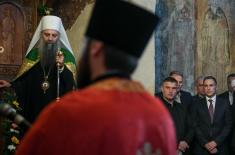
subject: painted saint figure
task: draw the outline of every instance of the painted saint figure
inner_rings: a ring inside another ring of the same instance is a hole
[[[184,85],[186,89],[193,90],[193,88],[191,84],[194,79],[193,74],[194,76],[194,56],[193,49],[194,43],[193,39],[194,37],[193,22],[192,18],[193,14],[191,7],[192,5],[186,1],[184,0],[176,0],[175,5],[175,7],[170,17],[167,28],[168,33],[168,50],[167,63],[168,69],[167,67],[168,72],[172,71],[173,70],[177,70],[182,71],[184,75],[188,75],[188,76],[185,80]]]
[[[226,79],[228,67],[230,63],[229,41],[229,31],[227,19],[225,14],[221,7],[218,6],[214,0],[210,5],[208,9],[205,14],[203,23],[202,28],[202,33],[201,37],[202,41],[202,74],[205,75],[211,75],[215,77],[218,81],[218,91],[220,91],[226,89]]]

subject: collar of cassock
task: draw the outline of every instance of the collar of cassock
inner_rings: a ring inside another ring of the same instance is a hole
[[[95,83],[99,81],[104,80],[108,78],[117,77],[126,79],[130,79],[130,75],[127,74],[120,71],[109,71],[104,74],[98,77],[91,82],[91,84]]]

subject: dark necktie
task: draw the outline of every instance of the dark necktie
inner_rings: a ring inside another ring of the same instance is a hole
[[[213,121],[213,116],[214,112],[213,107],[213,103],[212,105],[213,100],[211,99],[208,100],[210,104],[209,105],[209,110],[211,121],[212,123]]]

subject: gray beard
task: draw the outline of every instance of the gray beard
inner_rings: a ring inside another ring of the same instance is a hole
[[[43,41],[42,40],[38,47],[40,56],[40,61],[41,65],[45,70],[50,71],[48,70],[55,66],[56,62],[56,53],[58,50],[59,46],[58,42],[54,43],[46,43]]]

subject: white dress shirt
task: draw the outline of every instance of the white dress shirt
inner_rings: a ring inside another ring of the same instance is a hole
[[[214,111],[215,110],[216,96],[215,94],[214,96],[210,98],[206,96],[207,106],[209,110],[209,108],[210,102],[207,100],[211,99],[212,100],[213,110]]]
[[[233,103],[233,93],[229,91],[229,100],[231,106]]]

